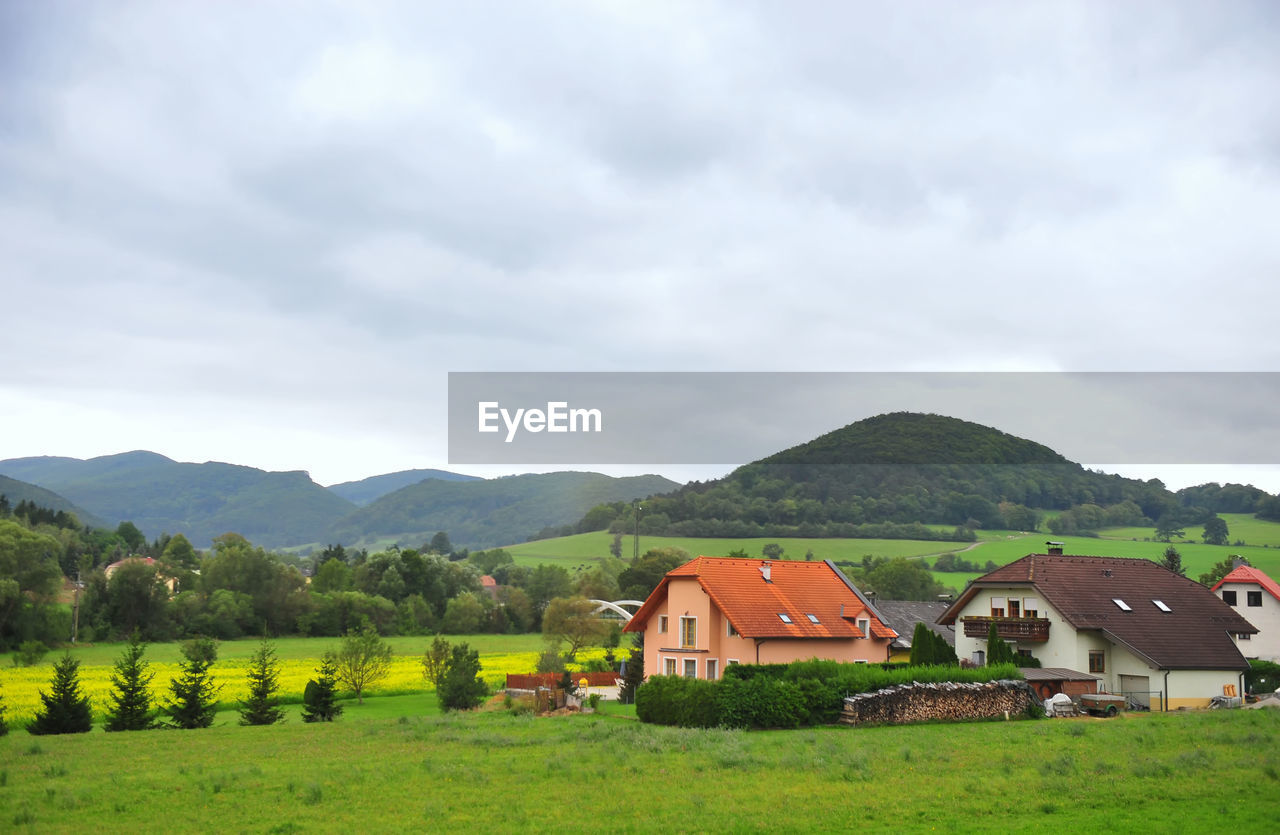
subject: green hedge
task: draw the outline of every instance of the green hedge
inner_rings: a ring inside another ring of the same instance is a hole
[[[636,691],[636,714],[644,722],[687,727],[784,728],[833,723],[839,718],[845,696],[915,682],[979,682],[1022,678],[1015,665],[1006,665],[978,668],[858,664],[813,660],[784,665],[734,665],[727,668],[720,682],[671,676],[653,676]]]

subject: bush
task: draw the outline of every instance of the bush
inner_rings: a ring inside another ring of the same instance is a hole
[[[468,644],[464,643],[452,648],[450,657],[437,688],[437,695],[441,708],[447,711],[471,709],[477,707],[488,694],[488,687],[479,676],[481,668],[478,651],[470,649]]]
[[[708,728],[720,725],[718,698],[719,682],[673,676],[651,676],[647,682],[637,689],[635,700],[637,717],[643,721],[655,724]]]
[[[12,666],[30,667],[40,663],[48,652],[48,647],[43,643],[37,640],[29,640],[23,642],[13,654]]]

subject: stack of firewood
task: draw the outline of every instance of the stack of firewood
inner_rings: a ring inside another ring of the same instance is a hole
[[[1026,682],[1004,680],[982,683],[923,683],[915,682],[851,696],[845,699],[840,722],[844,724],[889,723],[904,723],[937,720],[981,719],[1020,714],[1038,701]]]

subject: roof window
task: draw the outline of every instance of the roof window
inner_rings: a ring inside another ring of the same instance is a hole
[[[817,616],[811,613],[807,613],[806,616],[813,624],[819,624],[820,622]]]
[[[1152,599],[1153,604],[1163,612],[1171,612],[1170,607],[1166,605],[1163,601],[1156,599]]]
[[[793,622],[791,618],[788,614],[784,613],[777,613],[782,622],[788,624],[792,624]]]
[[[1121,599],[1117,598],[1112,600],[1121,610],[1127,612],[1132,611],[1131,607],[1124,601]]]

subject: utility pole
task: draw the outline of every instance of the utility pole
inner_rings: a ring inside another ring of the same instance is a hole
[[[638,561],[639,551],[639,518],[641,507],[638,500],[633,500],[634,527],[633,538],[633,564]]]
[[[73,630],[71,640],[73,644],[77,642],[78,636],[78,622],[79,600],[80,591],[83,586],[81,579],[80,571],[78,569],[76,579],[74,584],[73,601]]]

